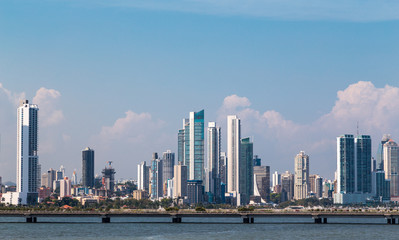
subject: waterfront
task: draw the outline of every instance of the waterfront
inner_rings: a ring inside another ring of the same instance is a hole
[[[305,218],[291,219],[286,221],[280,218],[263,220],[262,219],[253,224],[243,224],[239,221],[236,222],[232,219],[226,219],[224,224],[212,219],[202,219],[199,224],[195,219],[189,219],[184,223],[177,224],[167,223],[161,223],[166,219],[160,219],[155,223],[144,223],[145,219],[140,222],[128,222],[123,218],[115,218],[110,224],[103,224],[98,221],[98,218],[72,219],[67,219],[68,223],[64,223],[62,219],[46,219],[47,222],[39,222],[35,224],[25,223],[19,218],[12,220],[20,222],[5,222],[3,217],[0,224],[0,231],[3,239],[94,239],[195,239],[343,239],[353,238],[366,239],[377,239],[381,238],[381,233],[384,233],[384,239],[397,239],[399,225],[388,225],[377,219],[344,219],[336,219],[343,223],[315,224]],[[149,222],[155,219],[148,219]]]

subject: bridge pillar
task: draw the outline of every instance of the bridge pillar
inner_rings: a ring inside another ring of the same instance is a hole
[[[181,223],[182,222],[182,218],[178,216],[172,216],[172,223]]]
[[[326,224],[327,224],[327,218],[323,218],[323,223]]]
[[[387,218],[387,224],[392,224],[392,219],[391,218]]]
[[[37,221],[37,217],[27,216],[26,219],[26,223],[36,223]]]
[[[243,223],[245,224],[249,224],[252,223],[250,224],[254,223],[254,217],[244,216],[243,216],[242,220],[243,218]]]
[[[314,223],[317,224],[321,224],[322,222],[322,218],[318,217],[315,217],[314,219]]]
[[[103,216],[102,219],[102,223],[110,223],[111,221],[109,216]]]
[[[392,218],[392,224],[396,224],[396,219],[394,218]]]

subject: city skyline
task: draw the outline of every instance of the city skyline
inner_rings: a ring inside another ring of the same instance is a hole
[[[16,137],[16,108],[20,99],[29,99],[40,107],[39,138],[40,161],[43,169],[56,168],[63,164],[69,177],[75,168],[80,179],[81,149],[88,146],[96,150],[95,174],[100,174],[102,165],[111,160],[119,178],[137,178],[136,167],[138,163],[151,159],[152,152],[162,152],[168,149],[177,154],[176,131],[181,128],[181,119],[187,117],[187,112],[205,109],[205,122],[216,122],[222,131],[221,150],[226,151],[226,115],[237,115],[242,121],[242,136],[251,136],[254,140],[254,151],[273,172],[293,171],[292,158],[302,149],[312,157],[312,171],[331,180],[336,163],[334,138],[341,134],[355,134],[358,121],[360,133],[369,135],[376,140],[388,132],[394,140],[398,139],[399,103],[398,69],[399,55],[399,27],[396,15],[389,14],[398,6],[383,7],[367,4],[357,8],[355,3],[339,7],[339,3],[315,4],[318,14],[307,17],[302,16],[304,5],[289,6],[289,0],[279,7],[270,2],[253,1],[244,12],[241,8],[243,2],[216,5],[209,2],[200,2],[198,8],[187,2],[175,2],[170,7],[154,2],[145,6],[132,4],[104,5],[95,2],[42,1],[34,3],[24,0],[15,2],[6,0],[0,3],[0,132],[0,174],[4,181],[15,181]],[[363,14],[348,14],[348,9],[359,9]],[[371,154],[376,157],[376,143]],[[274,16],[264,9],[273,9]],[[263,9],[260,14],[254,9]]]

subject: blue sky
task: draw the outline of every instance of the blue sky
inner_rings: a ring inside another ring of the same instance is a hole
[[[151,159],[151,152],[176,151],[176,134],[184,117],[191,111],[205,110],[206,121],[216,121],[225,127],[225,115],[236,113],[243,119],[243,133],[254,137],[256,152],[273,171],[293,170],[293,158],[302,149],[310,155],[312,172],[332,179],[335,168],[335,137],[344,133],[355,133],[357,120],[365,134],[372,134],[374,149],[383,133],[391,133],[397,140],[398,105],[397,94],[399,70],[399,37],[398,4],[393,1],[336,1],[328,3],[317,1],[217,1],[107,1],[103,0],[79,1],[49,1],[3,0],[0,4],[0,121],[1,144],[0,149],[0,175],[5,179],[15,180],[15,137],[16,99],[23,97],[37,100],[41,111],[40,160],[44,169],[66,166],[68,175],[75,168],[80,171],[82,149],[89,145],[96,150],[96,172],[100,172],[106,161],[113,160],[119,178],[136,178],[136,163]],[[364,105],[368,110],[357,112]],[[351,116],[342,118],[342,112]]]

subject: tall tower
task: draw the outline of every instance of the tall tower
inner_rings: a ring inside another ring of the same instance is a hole
[[[87,147],[82,152],[82,183],[83,187],[93,188],[94,186],[94,150]]]
[[[253,169],[253,142],[248,138],[242,138],[240,144],[240,155],[238,167],[239,171],[238,180],[238,188],[237,205],[245,205],[249,204],[250,196],[253,195],[254,186]]]
[[[183,119],[183,129],[179,130],[178,137],[178,161],[183,163],[187,167],[189,180],[204,180],[204,110],[197,112],[190,112],[189,119]]]
[[[351,193],[355,192],[355,148],[354,139],[353,135],[349,134],[345,134],[337,138],[337,193]]]
[[[383,163],[385,174],[385,179],[391,180],[390,181],[390,193],[391,197],[398,197],[399,195],[399,145],[395,142],[392,140],[388,140],[383,146],[383,155],[384,163]]]
[[[219,166],[220,162],[221,146],[220,148],[221,138],[221,131],[220,127],[217,127],[215,122],[208,122],[207,140],[208,148],[207,147],[208,159],[209,181],[207,181],[209,184],[209,192],[213,194],[213,198],[217,203],[220,196],[220,171],[219,173],[220,168]]]
[[[148,166],[146,165],[146,161],[141,162],[143,163],[138,164],[138,182],[137,186],[138,190],[143,190],[147,192],[148,194],[149,190],[149,184],[150,182],[149,175],[150,166]]]
[[[309,185],[309,156],[305,154],[305,152],[304,151],[300,151],[300,153],[296,155],[295,160],[295,178],[294,199],[298,200],[306,198],[308,193]]]
[[[357,189],[356,187],[357,192],[362,193],[371,193],[372,189],[371,176],[372,178],[371,169],[371,163],[372,159],[371,154],[371,139],[369,135],[360,135],[355,139],[356,151],[356,183]]]
[[[163,153],[162,162],[163,160],[163,174],[162,172],[163,178],[163,184],[169,180],[173,179],[174,175],[175,156],[175,153],[172,153],[171,150],[167,150],[167,151]]]
[[[385,160],[384,157],[383,148],[384,144],[390,140],[391,138],[390,134],[384,134],[380,143],[379,144],[377,153],[376,166],[376,170],[383,170],[385,169],[384,164]]]
[[[22,100],[17,110],[17,184],[16,189],[17,193],[13,199],[12,204],[30,205],[36,203],[38,199],[38,164],[39,160],[38,153],[38,113],[39,109],[37,105],[29,104],[28,100]]]
[[[236,192],[237,194],[239,187],[238,188],[239,183],[239,168],[240,150],[241,128],[240,124],[240,120],[237,116],[233,115],[229,115],[227,118],[227,192],[233,193]]]

